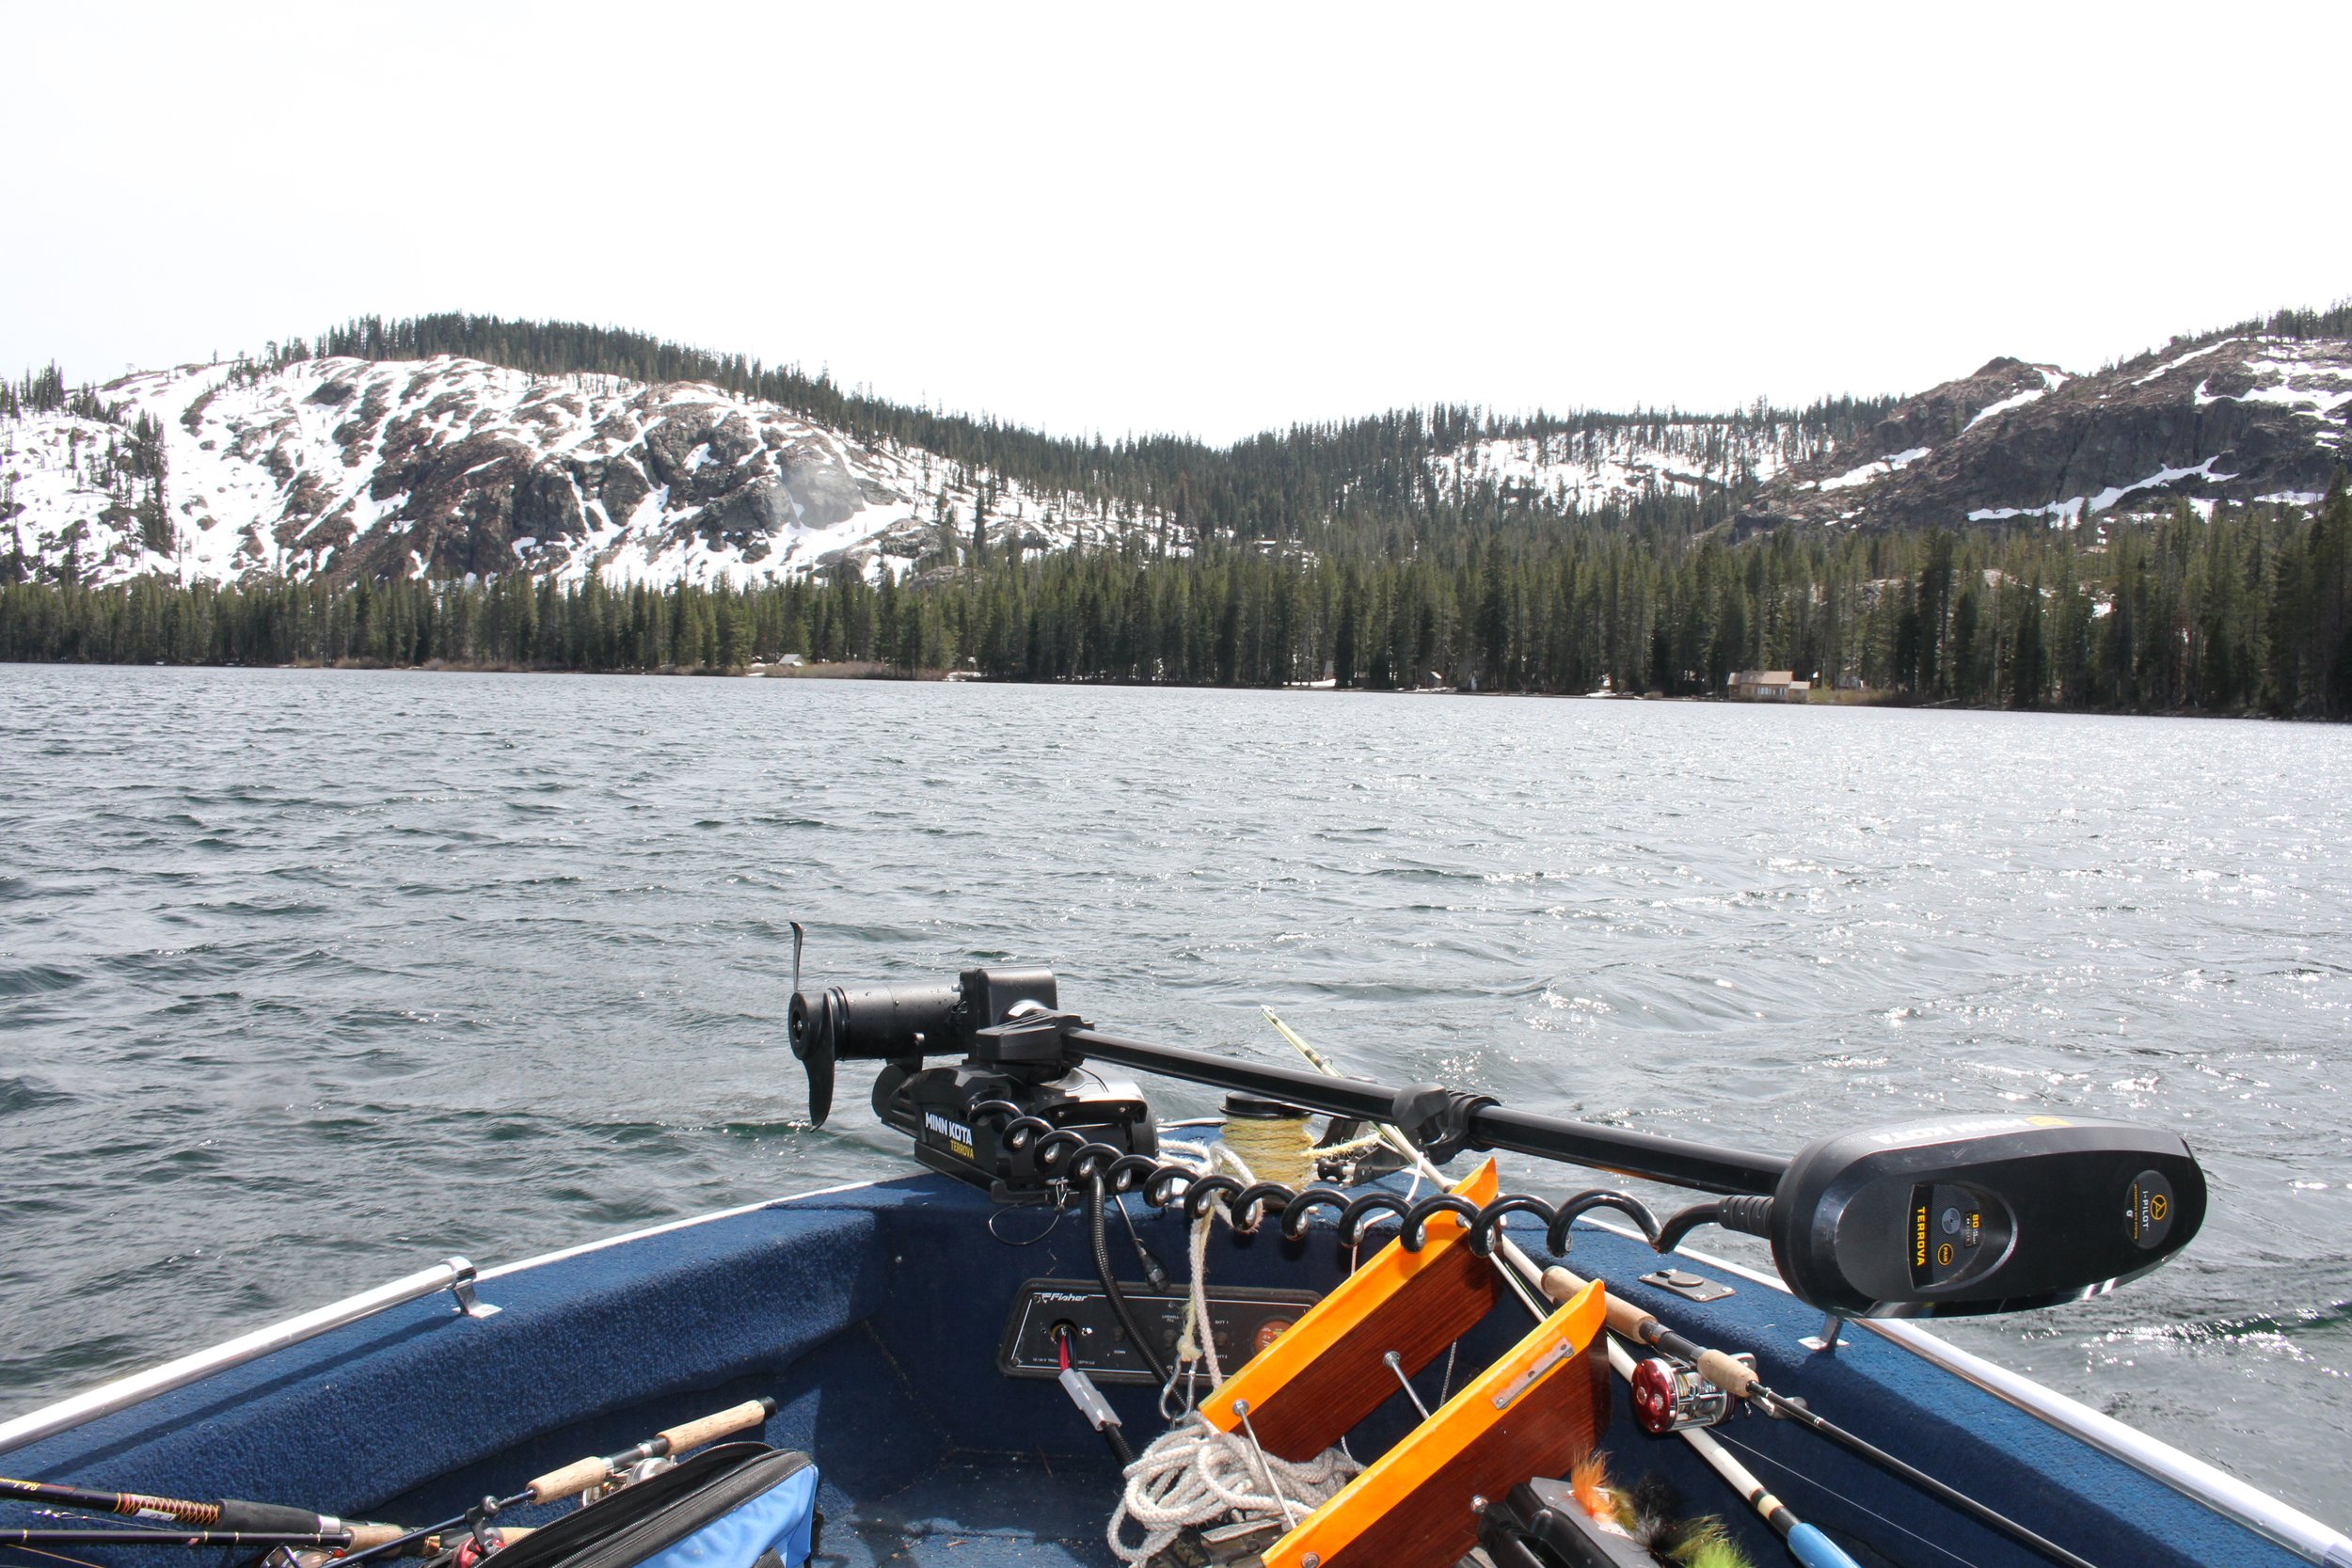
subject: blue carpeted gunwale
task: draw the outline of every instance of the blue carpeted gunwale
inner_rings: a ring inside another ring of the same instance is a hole
[[[349,1517],[425,1523],[586,1453],[614,1451],[673,1422],[761,1393],[780,1401],[765,1439],[814,1452],[825,1475],[826,1564],[947,1560],[977,1566],[1109,1563],[1098,1532],[1115,1497],[1116,1472],[1054,1383],[1001,1379],[993,1363],[1005,1311],[1020,1280],[1091,1275],[1082,1217],[1008,1212],[997,1237],[985,1196],[937,1176],[812,1194],[493,1272],[481,1292],[502,1310],[481,1321],[458,1316],[447,1295],[409,1303],[0,1457],[9,1473],[107,1487],[289,1502]],[[2100,1451],[1876,1336],[1854,1333],[1834,1357],[1798,1346],[1819,1319],[1785,1294],[1685,1259],[1677,1265],[1734,1285],[1735,1295],[1703,1308],[1635,1282],[1659,1260],[1638,1242],[1581,1227],[1571,1262],[1704,1342],[1756,1351],[1767,1381],[2102,1564],[2291,1564],[2302,1560]],[[1777,1493],[1867,1562],[2010,1568],[2041,1560],[1788,1424],[1742,1416],[1719,1432]],[[1675,1439],[1649,1440],[1627,1418],[1621,1394],[1608,1449],[1620,1480],[1657,1470],[1677,1483],[1691,1506],[1733,1519],[1757,1565],[1786,1561],[1785,1551]],[[1340,1275],[1341,1250],[1321,1227],[1297,1243],[1219,1233],[1210,1270],[1216,1283],[1328,1288]],[[1136,1221],[1155,1253],[1182,1270],[1182,1223],[1135,1205]],[[1500,1352],[1524,1326],[1506,1305],[1463,1348],[1470,1363]],[[1159,1427],[1148,1390],[1110,1390],[1138,1447]],[[1359,1457],[1393,1439],[1407,1419],[1401,1395],[1359,1433]],[[1115,1256],[1136,1272],[1122,1234]]]

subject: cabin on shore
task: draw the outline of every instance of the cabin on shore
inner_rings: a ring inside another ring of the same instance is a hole
[[[1779,702],[1805,702],[1809,700],[1810,681],[1796,678],[1791,671],[1749,670],[1733,673],[1727,684],[1727,695],[1734,700]]]

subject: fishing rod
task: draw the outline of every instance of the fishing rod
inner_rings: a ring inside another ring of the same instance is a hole
[[[349,1524],[335,1517],[289,1507],[233,1498],[201,1501],[130,1492],[110,1492],[61,1483],[35,1481],[0,1477],[0,1499],[47,1502],[87,1511],[138,1518],[167,1519],[214,1531],[246,1534],[346,1535],[346,1544],[373,1545],[398,1535],[400,1527],[375,1524]]]
[[[506,1497],[486,1497],[472,1508],[443,1522],[405,1532],[338,1560],[347,1565],[395,1553],[463,1528],[478,1527],[506,1509],[548,1502],[597,1489],[647,1461],[669,1458],[729,1434],[763,1424],[777,1409],[773,1398],[762,1397],[661,1432],[651,1438],[612,1456],[584,1458],[533,1479],[518,1492]]]
[[[2095,1568],[2088,1560],[1816,1413],[1804,1401],[1780,1394],[1764,1385],[1750,1359],[1701,1346],[1626,1299],[1613,1294],[1606,1305],[1609,1330],[1665,1354],[1632,1367],[1628,1379],[1637,1422],[1654,1435],[1698,1430],[1724,1419],[1732,1399],[1745,1400],[1772,1417],[1794,1421],[2064,1568]],[[1566,1268],[1554,1266],[1542,1271],[1541,1289],[1549,1300],[1564,1304],[1587,1283]]]
[[[1623,1297],[1611,1291],[1606,1299],[1607,1329],[1619,1336],[1664,1353],[1664,1356],[1637,1364],[1616,1344],[1610,1345],[1612,1365],[1626,1380],[1637,1421],[1654,1436],[1677,1432],[1689,1441],[1726,1416],[1729,1400],[1708,1394],[1708,1387],[1752,1402],[1771,1415],[1795,1421],[2066,1568],[2094,1568],[2088,1561],[1980,1502],[1819,1416],[1803,1402],[1778,1394],[1763,1384],[1749,1358],[1701,1346]],[[1808,1564],[1820,1531],[1800,1522],[1714,1439],[1690,1445],[1755,1506],[1763,1498],[1772,1506],[1763,1516]],[[1516,1269],[1535,1278],[1545,1299],[1556,1305],[1571,1300],[1588,1282],[1563,1266],[1536,1271],[1532,1259],[1505,1236],[1501,1247]],[[1336,1074],[1337,1067],[1269,1009],[1262,1009],[1271,1025],[1322,1072]],[[1440,1175],[1391,1127],[1382,1126],[1378,1133],[1433,1181]],[[1801,1548],[1795,1541],[1799,1529],[1808,1531]]]
[[[1860,1568],[1853,1559],[1817,1527],[1805,1523],[1707,1431],[1689,1427],[1678,1433],[1690,1448],[1722,1477],[1785,1544],[1804,1568]],[[1618,1376],[1630,1381],[1634,1371],[1633,1358],[1621,1343],[1604,1334],[1610,1364]]]
[[[350,1528],[310,1531],[257,1531],[213,1529],[180,1531],[159,1528],[0,1528],[0,1545],[34,1546],[57,1544],[207,1547],[275,1546],[340,1548],[350,1545],[354,1533]]]
[[[1800,1301],[1840,1316],[1954,1316],[2010,1311],[2094,1296],[2162,1265],[2195,1236],[2206,1212],[2206,1178],[2183,1139],[2167,1129],[2053,1116],[1958,1116],[1832,1132],[1787,1157],[1514,1110],[1491,1096],[1429,1084],[1391,1086],[1110,1035],[1059,1007],[1057,978],[1050,970],[969,969],[951,985],[794,990],[788,1010],[792,1051],[807,1069],[812,1122],[827,1119],[839,1059],[883,1062],[871,1097],[878,1117],[911,1136],[920,1163],[984,1188],[1004,1203],[1055,1201],[1093,1167],[1118,1162],[1114,1189],[1145,1193],[1187,1172],[1155,1166],[1157,1126],[1139,1089],[1101,1070],[1117,1066],[1264,1098],[1331,1117],[1394,1126],[1436,1165],[1467,1149],[1502,1149],[1711,1194],[1661,1223],[1628,1194],[1583,1194],[1558,1208],[1515,1194],[1465,1216],[1486,1251],[1507,1212],[1537,1212],[1558,1232],[1583,1208],[1607,1205],[1635,1215],[1654,1246],[1668,1251],[1694,1226],[1709,1223],[1767,1239],[1780,1275]],[[1426,1211],[1458,1212],[1462,1200],[1439,1194]],[[1407,1247],[1418,1243],[1416,1210],[1406,1214]]]
[[[1692,1424],[1678,1431],[1688,1446],[1726,1481],[1788,1546],[1804,1568],[1858,1568],[1851,1558],[1817,1528],[1801,1520],[1715,1439]],[[1509,1266],[1500,1272],[1516,1287],[1515,1295],[1539,1323],[1549,1309],[1539,1303],[1566,1299],[1553,1294],[1549,1272],[1542,1271],[1506,1234],[1500,1239],[1499,1254]],[[1444,1179],[1434,1164],[1392,1124],[1375,1123],[1375,1132],[1425,1180],[1442,1185]],[[1339,1077],[1338,1068],[1270,1010],[1261,1009],[1274,1028],[1324,1075]],[[1636,1370],[1629,1354],[1612,1339],[1605,1344],[1612,1370],[1633,1387]],[[1604,1291],[1611,1322],[1616,1318],[1621,1302]]]

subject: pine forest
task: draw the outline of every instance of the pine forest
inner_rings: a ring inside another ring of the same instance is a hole
[[[1822,451],[1883,418],[1894,400],[1848,400],[1722,416],[1498,415],[1449,406],[1271,433],[1221,449],[1185,438],[1073,439],[887,403],[810,376],[603,328],[447,316],[355,323],[321,336],[317,352],[391,359],[455,353],[536,374],[700,380],[771,401],[859,438],[917,445],[958,466],[1102,500],[1104,516],[1158,521],[1104,530],[1076,549],[1026,549],[1011,529],[992,541],[985,492],[970,515],[938,501],[927,552],[898,574],[831,567],[762,588],[629,585],[511,574],[471,581],[249,579],[230,587],[151,577],[99,588],[0,554],[0,659],[185,664],[430,666],[587,672],[727,672],[796,657],[912,676],[959,672],[1002,680],[1577,694],[1722,695],[1734,671],[1780,668],[1815,683],[1817,700],[2352,718],[2352,501],[2342,472],[2319,504],[2179,502],[2154,515],[2112,512],[2063,528],[2032,517],[1951,529],[1738,528],[1739,485],[1690,495],[1656,488],[1625,503],[1566,511],[1502,483],[1440,483],[1443,454],[1495,436],[1566,443],[1639,420],[1796,459]],[[0,388],[0,418],[63,408],[114,432],[86,453],[90,472],[126,519],[163,518],[162,433],[48,370]],[[2250,325],[2291,335],[2344,331],[2341,311]],[[238,368],[253,376],[312,353],[296,341]]]
[[[473,586],[413,581],[181,587],[151,578],[106,589],[18,583],[0,589],[0,659],[157,663],[433,665],[570,671],[731,671],[796,655],[814,661],[866,661],[906,675],[961,668],[999,680],[1268,686],[1328,681],[1341,688],[1577,693],[1601,689],[1679,696],[1721,694],[1733,671],[1768,666],[1895,702],[2138,712],[2190,711],[2352,717],[2352,499],[2342,484],[2315,512],[2263,505],[2056,532],[2042,528],[1855,535],[1779,533],[1729,543],[1719,527],[1687,541],[1584,519],[1554,538],[1493,533],[1403,559],[1326,557],[1243,546],[1156,557],[1139,546],[1030,555],[965,546],[905,582],[839,574],[758,590],[565,587],[518,575]]]

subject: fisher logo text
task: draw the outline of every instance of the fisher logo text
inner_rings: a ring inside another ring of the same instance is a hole
[[[946,1144],[956,1156],[967,1160],[974,1159],[973,1135],[969,1127],[934,1111],[927,1111],[924,1116],[925,1132],[938,1141]]]

